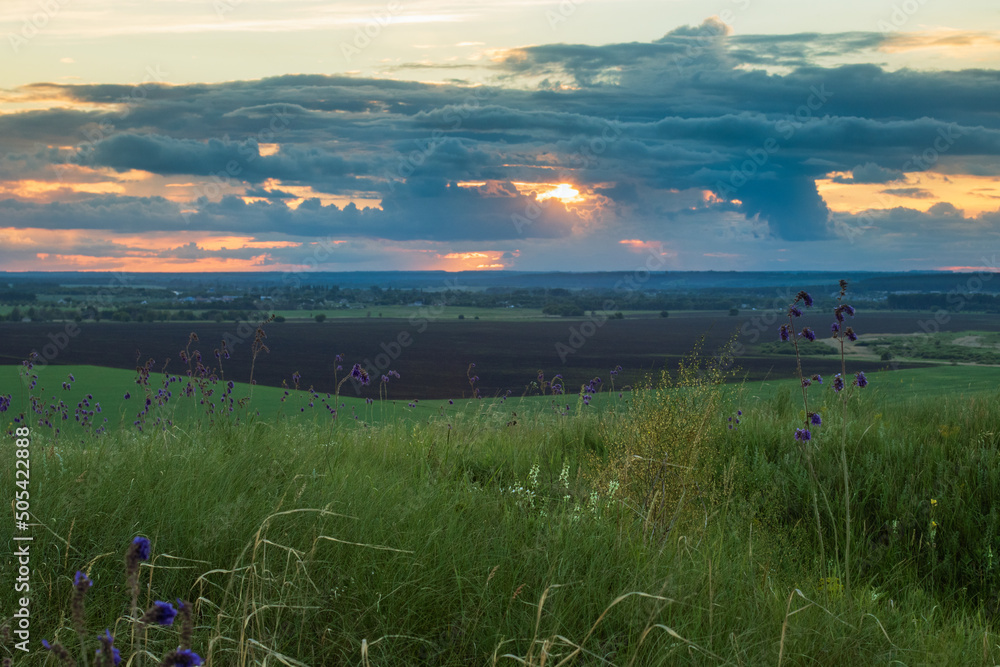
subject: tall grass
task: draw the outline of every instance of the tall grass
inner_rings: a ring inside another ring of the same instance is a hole
[[[900,403],[877,393],[847,404],[846,453],[851,472],[850,501],[854,578],[850,592],[823,574],[812,510],[813,483],[789,437],[788,425],[801,418],[788,395],[765,399],[726,395],[711,381],[683,388],[661,385],[569,418],[541,411],[509,415],[516,404],[416,422],[397,421],[371,426],[219,421],[196,430],[178,422],[165,431],[115,430],[82,443],[47,439],[42,431],[33,445],[33,635],[77,647],[67,610],[77,569],[93,580],[86,614],[93,633],[126,627],[132,604],[121,558],[135,534],[151,536],[155,554],[140,570],[140,607],[177,596],[192,602],[196,622],[192,646],[211,665],[477,665],[868,664],[994,664],[1000,657],[995,629],[999,517],[992,500],[1000,496],[1000,395],[929,396]],[[619,475],[619,493],[609,493],[608,484],[630,450],[653,451],[666,443],[682,475],[637,477],[635,487]],[[816,479],[827,489],[837,525],[844,526],[841,451],[819,447],[814,458]],[[150,631],[147,650],[160,656],[176,646],[176,633]],[[57,664],[41,648],[15,658],[18,665]],[[116,643],[134,666],[142,646]],[[15,606],[11,586],[0,589],[3,610]],[[13,472],[3,466],[0,487],[13,488]],[[725,428],[735,410],[742,410],[739,429]],[[5,439],[0,454],[12,461],[13,444]],[[810,409],[841,408],[829,397]]]

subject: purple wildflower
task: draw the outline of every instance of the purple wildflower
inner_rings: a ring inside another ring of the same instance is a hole
[[[148,624],[153,623],[164,626],[167,626],[172,624],[177,614],[177,610],[170,603],[161,601],[155,601],[153,606],[150,607],[140,619],[140,623]]]
[[[48,650],[57,655],[63,665],[75,665],[75,663],[67,650],[60,643],[51,644],[47,641],[43,639],[42,644],[45,649]]]
[[[817,426],[822,424],[821,416],[817,413],[810,413],[810,423]]]
[[[356,363],[353,367],[350,374],[352,378],[358,381],[363,385],[368,385],[370,381],[368,372]]]
[[[811,432],[807,429],[796,429],[795,436],[795,440],[803,442],[811,440]]]
[[[799,335],[811,341],[815,341],[816,337],[815,333],[810,327],[804,327]]]
[[[790,329],[788,325],[782,325],[779,330],[779,334],[781,341],[786,342],[789,340],[790,334]]]
[[[859,371],[855,376],[854,384],[860,388],[867,387],[868,381],[864,373],[864,372]]]
[[[835,392],[839,392],[843,390],[845,386],[842,376],[838,373],[835,378],[833,385]]]
[[[797,302],[801,299],[807,307],[811,307],[813,304],[813,298],[807,292],[803,290],[798,292],[795,301]]]
[[[837,334],[839,331],[839,325],[837,322],[833,322],[835,323],[832,323],[830,328],[832,334]]]
[[[802,315],[802,312],[798,307],[794,306],[790,306],[789,309],[788,314],[792,316],[799,317]]]
[[[141,536],[136,536],[132,542],[134,551],[130,550],[136,560],[148,560],[150,556],[150,542],[148,538]]]
[[[96,650],[97,659],[94,661],[99,665],[106,665],[108,661],[100,659],[102,655],[102,650],[110,652],[111,658],[111,663],[115,666],[119,665],[121,661],[120,651],[113,646],[114,639],[107,628],[104,634],[96,636],[101,643],[102,648]]]
[[[81,571],[77,571],[74,580],[74,592],[71,603],[71,608],[73,620],[78,633],[83,633],[85,625],[85,613],[84,609],[86,592],[92,586],[92,582],[86,574]]]
[[[203,664],[202,658],[189,649],[178,649],[168,653],[160,664],[169,667],[195,667]]]
[[[853,342],[857,340],[857,335],[850,326],[844,331],[848,339]]]
[[[79,590],[82,588],[84,590],[88,589],[93,583],[85,573],[81,571],[77,571],[74,580],[74,587]]]

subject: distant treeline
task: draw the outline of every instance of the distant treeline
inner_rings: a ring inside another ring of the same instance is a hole
[[[21,290],[0,290],[0,304],[17,305],[24,305],[36,302],[37,296],[33,291]]]
[[[782,310],[795,297],[792,288],[766,287],[709,287],[684,291],[656,289],[651,280],[643,280],[641,276],[627,276],[610,288],[571,289],[559,287],[508,287],[494,284],[477,290],[451,283],[443,290],[373,286],[346,287],[309,284],[200,287],[183,291],[148,286],[126,287],[103,287],[99,285],[60,285],[56,283],[14,284],[0,291],[0,306],[21,308],[18,319],[97,319],[126,321],[229,320],[234,312],[308,311],[342,309],[368,309],[393,306],[427,306],[435,304],[486,309],[520,308],[541,310],[546,314],[578,317],[590,312],[646,311],[661,312],[681,311]],[[1000,290],[1000,273],[994,283],[990,274],[964,276],[950,275],[952,293],[946,290],[903,293],[870,293],[853,297],[854,305],[871,310],[897,309],[954,310],[1000,313],[1000,295],[983,290]],[[813,290],[816,309],[830,309],[836,305],[836,291]],[[918,284],[945,280],[941,275],[884,277],[888,282]],[[34,315],[27,314],[26,308],[35,308]]]
[[[28,308],[14,307],[7,316],[0,315],[0,321],[20,322],[26,320],[34,322],[40,322],[60,320],[91,321],[140,322],[158,322],[198,320],[219,322],[226,321],[245,321],[250,319],[248,310],[220,309],[206,310],[198,314],[181,310],[166,310],[136,307],[124,307],[116,309],[101,309],[89,308],[73,309],[49,307],[32,307]]]
[[[315,286],[320,289],[336,287],[347,290],[364,289],[369,285],[405,290],[446,288],[451,285],[478,290],[496,288],[508,291],[516,289],[556,288],[610,290],[619,282],[636,277],[637,271],[599,272],[439,271],[303,272],[299,273],[257,272],[183,274],[161,273],[126,274],[102,272],[36,272],[18,273],[0,272],[0,283],[27,292],[51,290],[65,293],[78,288],[85,292],[95,286],[125,286],[131,291],[153,297],[157,291],[174,290],[189,292],[211,288],[232,293],[246,293],[261,289],[283,288],[291,284]],[[845,272],[779,271],[656,271],[643,273],[644,288],[681,294],[711,289],[737,290],[750,288],[772,293],[790,288],[805,289],[811,293],[835,292],[839,278],[848,278],[856,297],[900,291],[946,292],[977,277],[994,285],[1000,285],[1000,274],[994,269],[993,273],[932,271],[887,272],[856,271]],[[997,265],[994,254],[975,261],[990,267]],[[987,291],[1000,291],[997,286]]]
[[[994,293],[1000,292],[1000,273],[954,273],[936,272],[931,273],[897,274],[883,274],[864,277],[854,282],[852,286],[855,292],[920,292],[924,293],[941,292],[947,293],[952,290],[983,291]],[[978,282],[979,287],[974,289]]]

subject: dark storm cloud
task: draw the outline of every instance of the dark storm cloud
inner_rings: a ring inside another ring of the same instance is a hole
[[[966,218],[962,210],[947,202],[939,202],[923,212],[906,207],[900,207],[884,210],[870,211],[857,216],[837,214],[833,217],[843,221],[863,222],[871,227],[864,235],[866,242],[874,242],[878,237],[878,233],[886,234],[885,243],[890,245],[899,239],[908,238],[914,242],[926,245],[928,236],[934,237],[943,224],[947,224],[947,236],[934,243],[929,249],[932,253],[938,245],[967,243],[968,250],[978,251],[984,248],[995,248],[1000,241],[1000,211]]]
[[[556,238],[568,236],[579,219],[559,203],[549,203],[527,224],[519,227],[512,222],[512,215],[522,215],[533,206],[534,200],[512,190],[493,192],[424,179],[415,184],[405,184],[383,199],[381,208],[358,208],[353,203],[341,208],[309,198],[293,210],[281,201],[246,203],[239,197],[227,196],[217,202],[199,201],[196,213],[184,213],[178,204],[162,198],[99,196],[85,201],[38,204],[9,199],[0,201],[0,218],[6,226],[28,228],[109,230],[116,233],[129,234],[157,231],[175,232],[180,242],[189,231],[263,235],[276,231],[291,237],[364,237],[403,241],[415,239],[434,241],[462,240],[481,241],[523,238]]]
[[[904,176],[903,172],[896,170],[883,168],[876,164],[870,162],[865,164],[854,167],[850,177],[839,176],[835,176],[832,180],[839,183],[887,183],[898,180]]]
[[[829,215],[829,210],[817,191],[814,181],[807,178],[787,178],[778,180],[756,179],[750,182],[739,191],[739,198],[742,202],[741,210],[749,217],[760,215],[771,223],[772,232],[781,238],[792,241],[818,240],[830,237],[826,225]]]
[[[333,177],[349,177],[370,170],[366,164],[345,159],[334,152],[301,146],[292,146],[278,154],[262,157],[257,143],[210,139],[206,142],[153,135],[119,134],[97,143],[88,150],[77,153],[73,161],[84,166],[107,167],[120,171],[136,169],[164,175],[176,175],[180,174],[206,176],[224,174],[248,183],[257,183],[270,178],[303,182],[316,181]]]
[[[363,262],[384,257],[384,250],[376,244],[370,245],[363,242],[353,241],[335,244],[325,243],[304,243],[298,246],[284,247],[249,247],[206,249],[193,242],[174,248],[148,253],[146,255],[164,259],[196,260],[200,259],[253,260],[260,267],[271,267],[275,265],[294,264],[308,266],[316,261],[317,255],[339,264]]]
[[[799,33],[788,35],[746,35],[733,37],[729,40],[732,45],[733,55],[743,62],[764,65],[802,67],[811,65],[817,58],[841,56],[863,50],[873,49],[885,43],[885,37],[880,33],[850,32],[833,34],[811,33]]]
[[[291,193],[276,189],[269,190],[260,188],[249,188],[245,191],[245,195],[249,197],[257,197],[271,199],[285,199],[289,200],[298,198],[297,196]]]
[[[62,163],[101,169],[110,174],[138,170],[201,181],[195,201],[183,208],[164,199],[104,196],[37,207],[10,200],[0,204],[6,224],[124,231],[183,230],[364,236],[397,240],[482,240],[567,236],[580,221],[563,207],[551,207],[528,229],[511,223],[533,200],[501,187],[490,192],[454,187],[458,181],[572,182],[597,187],[620,211],[655,216],[661,204],[648,202],[651,193],[710,189],[725,201],[711,205],[768,224],[772,237],[792,241],[824,239],[836,228],[814,182],[836,171],[841,183],[890,183],[926,169],[996,175],[1000,147],[1000,71],[984,69],[953,72],[887,71],[875,65],[818,66],[818,60],[877,49],[890,38],[876,33],[735,36],[717,19],[678,29],[653,42],[602,45],[551,44],[515,49],[493,66],[497,76],[519,87],[475,87],[321,75],[291,75],[214,84],[68,85],[41,84],[20,90],[23,96],[116,106],[105,111],[58,109],[0,115],[0,179],[43,174]],[[295,210],[282,203],[292,195],[281,186],[307,186],[323,194],[381,199],[380,209],[335,208],[308,201]],[[208,191],[214,182],[269,201],[247,205],[235,198],[219,200]],[[260,144],[278,144],[278,151],[263,151]]]

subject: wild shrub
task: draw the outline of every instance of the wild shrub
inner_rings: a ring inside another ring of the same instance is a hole
[[[724,392],[723,384],[730,375],[728,351],[712,359],[702,356],[703,339],[679,364],[675,373],[664,369],[656,380],[650,379],[644,387],[634,387],[629,401],[618,411],[610,413],[601,423],[600,432],[608,454],[603,459],[592,459],[593,487],[602,491],[614,489],[625,504],[641,519],[642,531],[648,538],[658,534],[662,539],[676,524],[688,522],[707,512],[711,501],[709,494],[716,465],[714,443],[727,423],[722,415]]]

